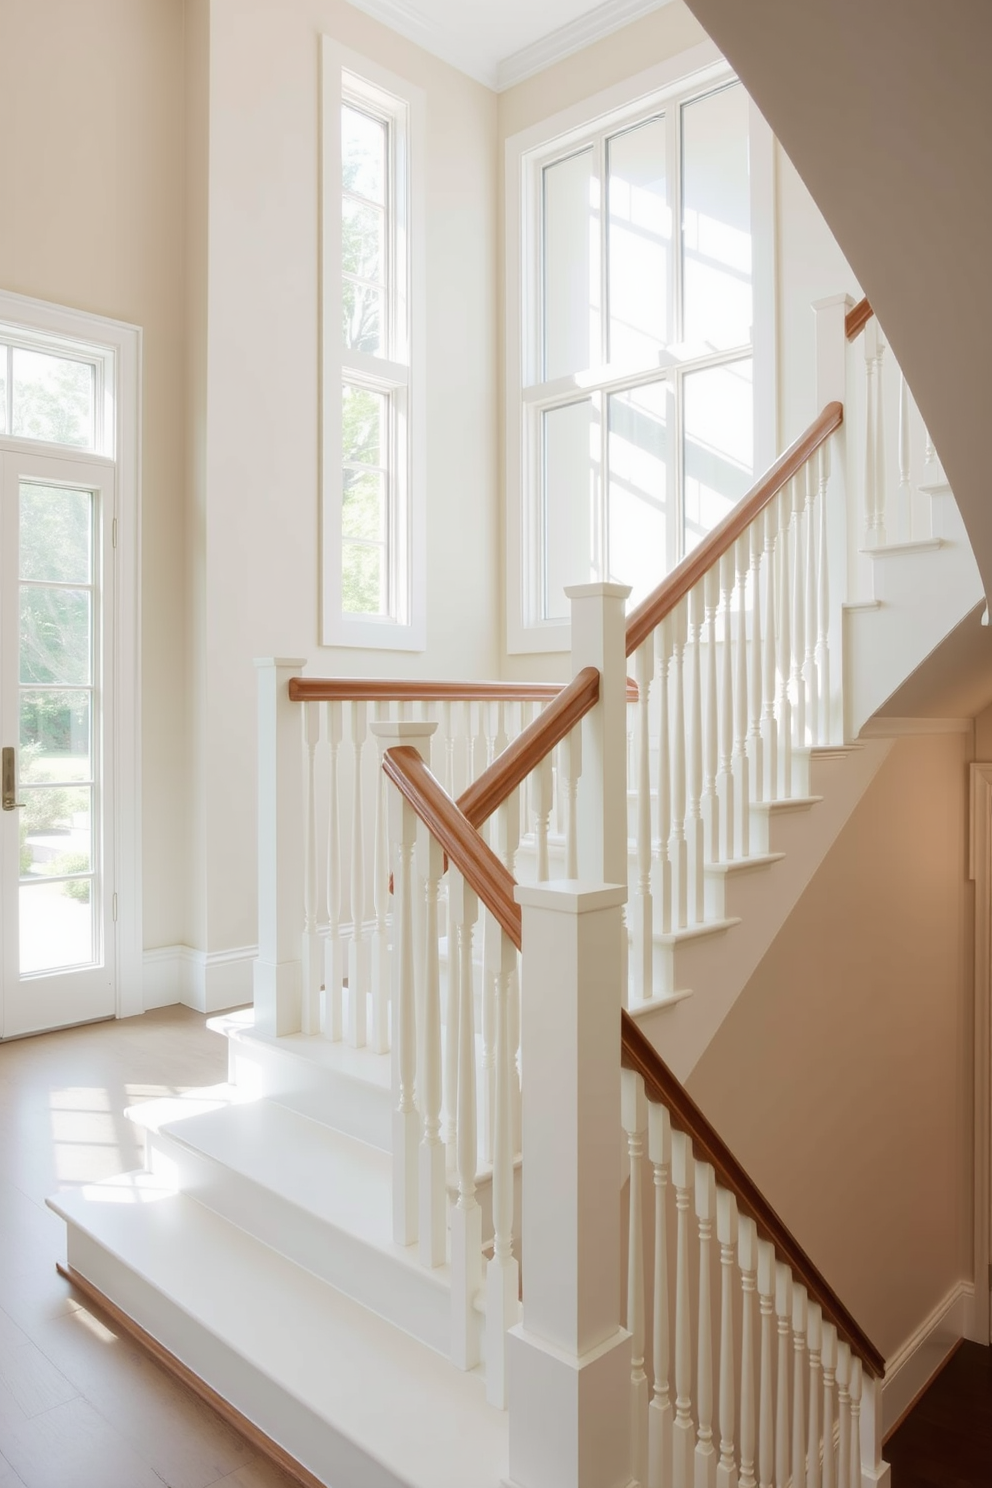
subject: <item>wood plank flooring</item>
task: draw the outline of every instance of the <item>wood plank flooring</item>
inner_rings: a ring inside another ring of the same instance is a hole
[[[252,1488],[293,1488],[288,1478],[261,1457],[237,1432],[174,1380],[55,1272],[56,1261],[65,1261],[64,1225],[43,1203],[59,1187],[88,1183],[142,1164],[141,1137],[121,1113],[126,1105],[226,1079],[225,1041],[207,1031],[203,1017],[176,1006],[135,1018],[0,1044],[0,1488]]]
[[[892,1488],[989,1488],[992,1483],[992,1349],[965,1340],[887,1443],[884,1455],[892,1467]]]

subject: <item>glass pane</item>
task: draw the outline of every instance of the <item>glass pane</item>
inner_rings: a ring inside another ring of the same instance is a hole
[[[753,421],[752,360],[746,359],[688,374],[684,379],[684,440],[685,546],[687,552],[724,517],[749,489],[753,480]]]
[[[342,591],[343,609],[346,614],[384,615],[388,613],[385,592],[385,556],[381,547],[360,545],[345,541],[342,550]]]
[[[377,281],[383,279],[385,215],[383,209],[346,198],[342,205],[342,266],[345,273],[354,275],[362,279]]]
[[[92,779],[90,747],[90,693],[81,690],[53,691],[22,691],[20,701],[20,729],[19,778],[22,783],[55,781],[66,782]]]
[[[752,321],[750,197],[749,186],[748,101],[744,88],[739,83],[683,107],[683,295],[685,340],[724,348],[748,343]]]
[[[545,412],[543,421],[544,489],[544,586],[542,617],[546,619],[569,619],[569,603],[563,592],[566,585],[590,582],[602,577],[602,559],[596,496],[600,448],[599,421],[591,399]]]
[[[381,291],[345,278],[342,287],[343,309],[343,340],[346,348],[359,350],[372,355],[385,355],[382,325],[382,298]]]
[[[381,472],[373,471],[362,473],[345,469],[343,477],[343,496],[342,529],[344,538],[364,540],[378,543],[385,541],[385,477]]]
[[[65,882],[20,884],[19,927],[20,973],[25,975],[92,963],[94,959],[93,914],[91,879],[85,878]]]
[[[666,422],[668,390],[664,381],[613,395],[609,397],[609,528],[610,580],[633,586],[628,604],[633,607],[661,582],[673,562],[667,546],[668,523],[667,442]]]
[[[667,197],[666,166],[666,126],[664,118],[652,119],[607,141],[608,192],[609,358],[615,362],[639,362],[669,342],[668,307],[670,272],[671,215]]]
[[[20,487],[20,575],[22,579],[88,584],[92,577],[92,532],[93,496],[92,492],[21,482]]]
[[[387,408],[387,395],[347,383],[343,387],[342,430],[343,458],[345,462],[373,465],[383,465],[384,439]]]
[[[20,598],[20,681],[26,684],[86,684],[90,683],[91,627],[91,596],[89,591],[23,585]]]
[[[24,807],[20,814],[21,850],[21,878],[69,874],[88,873],[92,866],[91,821],[91,787],[38,786],[25,784],[22,779],[21,790]]]
[[[543,169],[544,274],[544,378],[548,380],[577,372],[600,361],[599,187],[594,172],[593,152],[590,148]]]
[[[344,190],[382,206],[385,201],[387,124],[345,103],[341,113],[342,153],[342,177]]]
[[[94,370],[93,365],[16,347],[13,351],[13,388],[12,431],[14,435],[79,447],[93,448],[94,442]]]

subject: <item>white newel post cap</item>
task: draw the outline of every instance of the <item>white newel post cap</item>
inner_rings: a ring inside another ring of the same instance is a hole
[[[612,598],[625,601],[631,592],[631,586],[613,582],[596,582],[592,583],[566,586],[564,590],[565,596],[569,599],[600,598]]]
[[[439,727],[436,721],[414,720],[387,719],[371,721],[370,730],[379,741],[381,750],[406,744],[416,746],[417,740],[428,741]]]
[[[259,669],[267,668],[278,669],[289,669],[295,672],[301,671],[306,665],[306,658],[287,657],[255,657],[253,661],[254,666]]]
[[[515,901],[522,906],[548,910],[555,913],[573,916],[593,911],[619,906],[627,902],[628,886],[612,884],[593,884],[580,880],[554,880],[538,884],[517,885],[514,892]]]

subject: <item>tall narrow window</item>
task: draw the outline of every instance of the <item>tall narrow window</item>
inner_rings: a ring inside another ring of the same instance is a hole
[[[421,96],[418,90],[324,38],[323,367],[323,638],[324,643],[420,650],[424,643],[421,380],[421,279],[418,202]]]

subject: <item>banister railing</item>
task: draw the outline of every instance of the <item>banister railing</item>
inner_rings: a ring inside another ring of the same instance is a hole
[[[854,340],[872,317],[874,313],[867,297],[864,297],[847,312],[845,319],[845,335],[849,341]]]
[[[546,682],[427,680],[376,678],[334,677],[327,678],[294,677],[289,682],[289,700],[296,702],[437,702],[523,702],[548,701],[557,698],[567,684]]]

